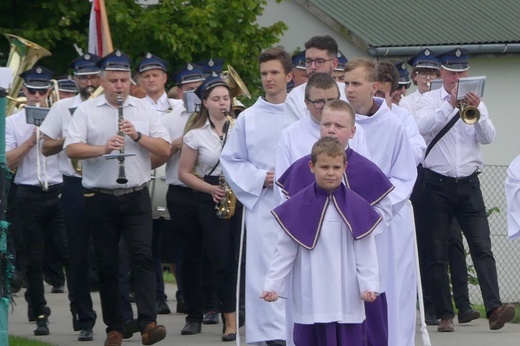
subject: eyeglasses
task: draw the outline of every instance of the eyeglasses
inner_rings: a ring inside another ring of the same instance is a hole
[[[405,89],[409,89],[411,87],[411,83],[406,83],[408,84],[399,84],[399,89],[402,89],[404,87]]]
[[[319,109],[323,109],[326,102],[329,101],[333,100],[337,100],[338,98],[320,99],[315,100],[311,100],[308,98],[306,98],[307,101],[313,104],[314,108]]]
[[[83,83],[89,81],[96,81],[100,78],[99,77],[98,75],[93,75],[85,76],[87,75],[83,75],[81,76],[77,76],[78,80]]]
[[[308,66],[312,66],[313,63],[315,63],[316,67],[320,67],[324,66],[325,62],[331,61],[335,59],[336,58],[329,59],[325,59],[321,58],[313,59],[306,58],[305,61],[305,65]]]
[[[415,74],[421,76],[419,77],[425,78],[429,77],[432,79],[438,78],[439,77],[439,73],[436,71],[416,71]]]
[[[36,95],[34,94],[39,93],[41,95],[45,95],[47,93],[48,89],[39,89],[27,88],[28,93],[31,95]]]

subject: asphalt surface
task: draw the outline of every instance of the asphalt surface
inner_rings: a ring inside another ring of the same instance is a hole
[[[23,296],[24,290],[20,291],[14,298],[14,303],[9,315],[9,335],[22,336],[43,341],[58,346],[76,346],[103,345],[105,337],[105,326],[102,321],[99,297],[97,292],[92,293],[95,309],[98,313],[98,319],[94,329],[94,342],[81,342],[77,341],[78,332],[73,332],[67,293],[57,294],[50,293],[51,287],[46,285],[46,299],[52,311],[49,321],[50,335],[37,337],[32,334],[36,324],[28,322],[27,315],[27,305]],[[438,333],[435,327],[427,327],[432,346],[473,346],[477,345],[508,346],[520,346],[520,325],[508,324],[502,329],[498,331],[490,331],[486,319],[480,319],[467,324],[459,325],[455,320],[455,333]],[[167,315],[158,315],[158,323],[164,325],[167,329],[167,338],[157,345],[222,345],[236,345],[232,342],[223,343],[220,339],[222,330],[222,324],[214,325],[203,325],[201,334],[186,336],[179,335],[184,323],[184,315],[173,313]],[[176,303],[174,298],[176,287],[172,284],[166,284],[166,293],[170,298],[169,305],[174,312]],[[135,333],[132,338],[123,341],[123,345],[141,345],[140,335]],[[423,345],[419,322],[416,331],[416,346]],[[244,328],[241,328],[241,345],[245,345]]]

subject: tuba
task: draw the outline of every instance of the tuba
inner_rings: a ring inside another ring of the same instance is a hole
[[[230,95],[232,98],[232,109],[238,113],[244,110],[245,106],[238,101],[236,97],[239,96],[245,96],[250,99],[251,95],[247,87],[241,78],[232,66],[228,64],[228,70],[223,71],[221,75],[222,80],[228,84],[230,88]]]
[[[460,117],[464,123],[465,123],[469,125],[473,125],[479,121],[480,117],[480,112],[477,107],[472,106],[468,106],[465,101],[466,100],[460,100],[458,104],[459,111],[460,113]]]
[[[219,185],[226,193],[225,197],[221,199],[219,203],[215,206],[217,217],[223,219],[230,219],[234,215],[236,207],[236,201],[237,203],[236,197],[232,190],[226,181],[224,176],[220,174],[219,179]]]
[[[5,34],[9,42],[11,47],[7,65],[13,72],[13,82],[7,97],[10,101],[7,106],[6,115],[10,115],[16,105],[22,103],[21,99],[17,97],[21,89],[23,81],[18,75],[34,66],[38,60],[44,57],[52,54],[46,49],[28,40],[11,34]]]

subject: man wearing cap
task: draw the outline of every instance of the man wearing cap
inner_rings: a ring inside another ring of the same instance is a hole
[[[466,323],[480,317],[479,313],[470,307],[468,287],[466,258],[460,229],[455,220],[450,228],[449,251],[449,259],[455,305],[459,311],[459,323]],[[426,254],[430,246],[425,234],[425,223],[430,222],[423,214],[424,209],[422,189],[423,183],[422,165],[417,167],[419,174],[411,198],[413,206],[418,246],[425,313],[425,320],[427,325],[439,325],[435,312],[430,274],[429,274]],[[415,116],[420,96],[429,91],[431,81],[439,77],[439,62],[437,58],[429,48],[425,48],[409,59],[408,63],[412,66],[412,80],[417,89],[414,93],[404,97],[399,105],[405,108]]]
[[[282,130],[290,124],[284,112],[284,102],[287,94],[286,85],[291,78],[291,58],[282,48],[271,48],[261,53],[258,58],[262,83],[266,96],[259,97],[255,104],[243,112],[237,120],[232,133],[223,150],[220,158],[226,179],[237,197],[246,206],[245,222],[247,240],[246,259],[246,343],[256,345],[265,342],[269,345],[285,345],[286,334],[285,321],[285,302],[278,302],[274,304],[266,304],[258,298],[258,289],[262,284],[274,251],[272,241],[277,238],[277,228],[270,212],[275,206],[273,185],[274,181],[275,158],[272,154],[276,150]]]
[[[422,94],[430,91],[430,85],[432,80],[439,78],[440,73],[439,70],[439,62],[434,53],[429,48],[425,48],[412,57],[407,62],[412,68],[411,75],[413,84],[417,86],[417,90],[413,93],[402,98],[399,105],[407,109],[412,114],[415,116],[417,110],[418,102]]]
[[[170,112],[181,113],[184,109],[182,100],[168,99],[165,89],[165,85],[167,80],[167,61],[149,52],[148,52],[139,64],[137,69],[141,78],[140,83],[147,94],[143,99],[163,115]],[[159,314],[170,314],[170,308],[166,302],[167,298],[164,289],[161,255],[161,245],[164,235],[171,232],[170,216],[166,210],[162,211],[155,207],[152,211],[153,215],[153,228],[152,251],[157,282],[157,295],[156,312]],[[164,167],[154,167],[153,175],[156,177],[153,183],[154,190],[154,199],[152,202],[159,200],[160,205],[166,207],[166,191],[160,190],[158,184],[161,184],[160,178]]]
[[[61,262],[68,266],[69,257],[65,228],[60,200],[63,179],[58,169],[58,157],[52,157],[45,159],[40,153],[40,133],[34,124],[27,119],[27,108],[30,106],[43,107],[50,91],[52,72],[48,69],[40,66],[36,66],[20,75],[24,82],[22,89],[27,99],[27,104],[26,108],[12,115],[6,119],[6,154],[7,166],[11,169],[16,169],[14,182],[17,186],[16,200],[19,226],[22,231],[26,254],[26,273],[28,288],[28,302],[36,317],[36,324],[35,335],[49,335],[48,320],[50,312],[45,303],[42,268],[44,256],[44,239],[49,238],[56,244],[57,256]]]
[[[448,262],[448,230],[454,217],[456,218],[467,240],[481,289],[490,329],[495,330],[499,329],[514,318],[516,308],[511,304],[503,305],[500,299],[495,261],[491,248],[490,231],[478,176],[483,167],[483,160],[480,145],[491,143],[495,136],[495,130],[486,107],[479,96],[474,92],[468,92],[465,96],[466,105],[477,107],[481,118],[472,126],[461,121],[458,108],[457,89],[459,78],[468,76],[469,58],[467,50],[456,48],[438,56],[440,63],[440,75],[443,81],[443,87],[423,95],[419,101],[417,116],[419,130],[428,144],[446,126],[451,126],[432,148],[430,153],[424,160],[424,194],[429,197],[424,199],[425,215],[429,221],[426,225],[425,231],[430,245],[428,262],[432,281],[435,309],[441,321],[438,327],[438,332],[452,332],[454,315],[447,272]]]
[[[89,271],[91,259],[89,253],[90,234],[85,221],[84,189],[81,183],[81,171],[79,166],[72,163],[63,150],[63,146],[74,111],[85,100],[99,87],[99,69],[95,64],[101,59],[93,54],[84,54],[73,61],[70,65],[74,72],[74,80],[79,92],[73,97],[61,100],[53,104],[40,129],[44,135],[42,154],[50,158],[57,158],[60,172],[63,176],[63,187],[61,202],[64,213],[68,241],[70,252],[70,270],[68,274],[68,288],[71,301],[71,310],[73,317],[73,329],[80,332],[78,341],[88,341],[93,340],[93,329],[96,317],[92,304],[89,287]]]
[[[121,345],[124,330],[118,277],[119,267],[119,253],[118,246],[121,235],[126,240],[135,278],[134,285],[138,315],[138,323],[143,345],[151,345],[165,338],[166,332],[164,326],[157,325],[155,308],[156,298],[156,283],[151,251],[152,233],[151,203],[147,185],[150,179],[151,155],[167,158],[170,139],[163,126],[159,115],[150,105],[129,95],[131,82],[130,67],[131,61],[125,54],[118,50],[104,57],[96,64],[102,71],[100,76],[104,94],[81,104],[74,113],[65,144],[67,154],[70,158],[83,160],[82,169],[87,225],[91,233],[96,253],[97,265],[104,322],[107,326],[107,338],[104,345]],[[106,159],[103,155],[120,153],[124,151],[132,156],[115,159]]]
[[[69,75],[64,75],[56,78],[56,82],[58,86],[57,88],[59,93],[59,100],[69,98],[75,96],[78,92],[76,85],[76,83],[71,79],[73,78]]]
[[[394,64],[397,69],[399,73],[399,77],[398,86],[396,90],[392,94],[392,102],[398,105],[400,104],[401,99],[405,96],[407,91],[411,87],[411,82],[409,72],[406,67],[405,61],[401,61]]]
[[[293,88],[297,87],[303,84],[308,82],[309,77],[307,73],[305,62],[305,50],[292,56],[292,80],[294,83]]]
[[[184,336],[200,333],[202,320],[201,282],[199,280],[201,259],[195,256],[191,249],[201,244],[199,238],[201,226],[198,216],[198,197],[196,193],[179,179],[178,173],[180,154],[185,126],[188,120],[195,110],[201,103],[200,99],[193,93],[204,81],[203,72],[199,66],[191,63],[183,66],[173,76],[174,83],[178,86],[180,96],[184,103],[184,107],[181,112],[176,111],[163,115],[163,122],[172,140],[170,156],[166,164],[166,181],[168,188],[166,199],[172,222],[172,231],[178,235],[178,244],[172,244],[179,249],[181,266],[177,265],[177,276],[180,289],[177,293],[177,312],[187,312],[186,323],[181,332]]]
[[[333,72],[332,71],[332,76],[336,82],[341,83],[345,82],[344,81],[344,72],[345,66],[348,61],[344,54],[342,52],[338,50],[337,56],[338,58],[338,63]]]

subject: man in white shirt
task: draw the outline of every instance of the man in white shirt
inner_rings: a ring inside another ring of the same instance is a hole
[[[478,176],[483,167],[483,159],[480,144],[490,144],[495,137],[495,129],[491,121],[486,107],[477,94],[471,91],[465,95],[465,103],[478,109],[481,118],[473,125],[466,124],[459,117],[457,87],[459,79],[468,75],[469,63],[468,52],[464,49],[453,49],[438,56],[441,66],[440,73],[444,87],[424,94],[419,101],[417,116],[419,130],[428,144],[452,119],[456,122],[433,147],[424,161],[424,193],[429,197],[424,200],[425,211],[428,221],[425,234],[429,236],[430,248],[428,261],[432,280],[435,309],[441,321],[438,327],[438,332],[452,332],[454,315],[447,272],[448,262],[448,235],[446,231],[450,227],[453,218],[456,218],[467,240],[480,285],[490,329],[494,330],[502,328],[504,324],[514,318],[515,308],[511,303],[503,306],[500,300],[495,260],[491,248],[490,231]]]

